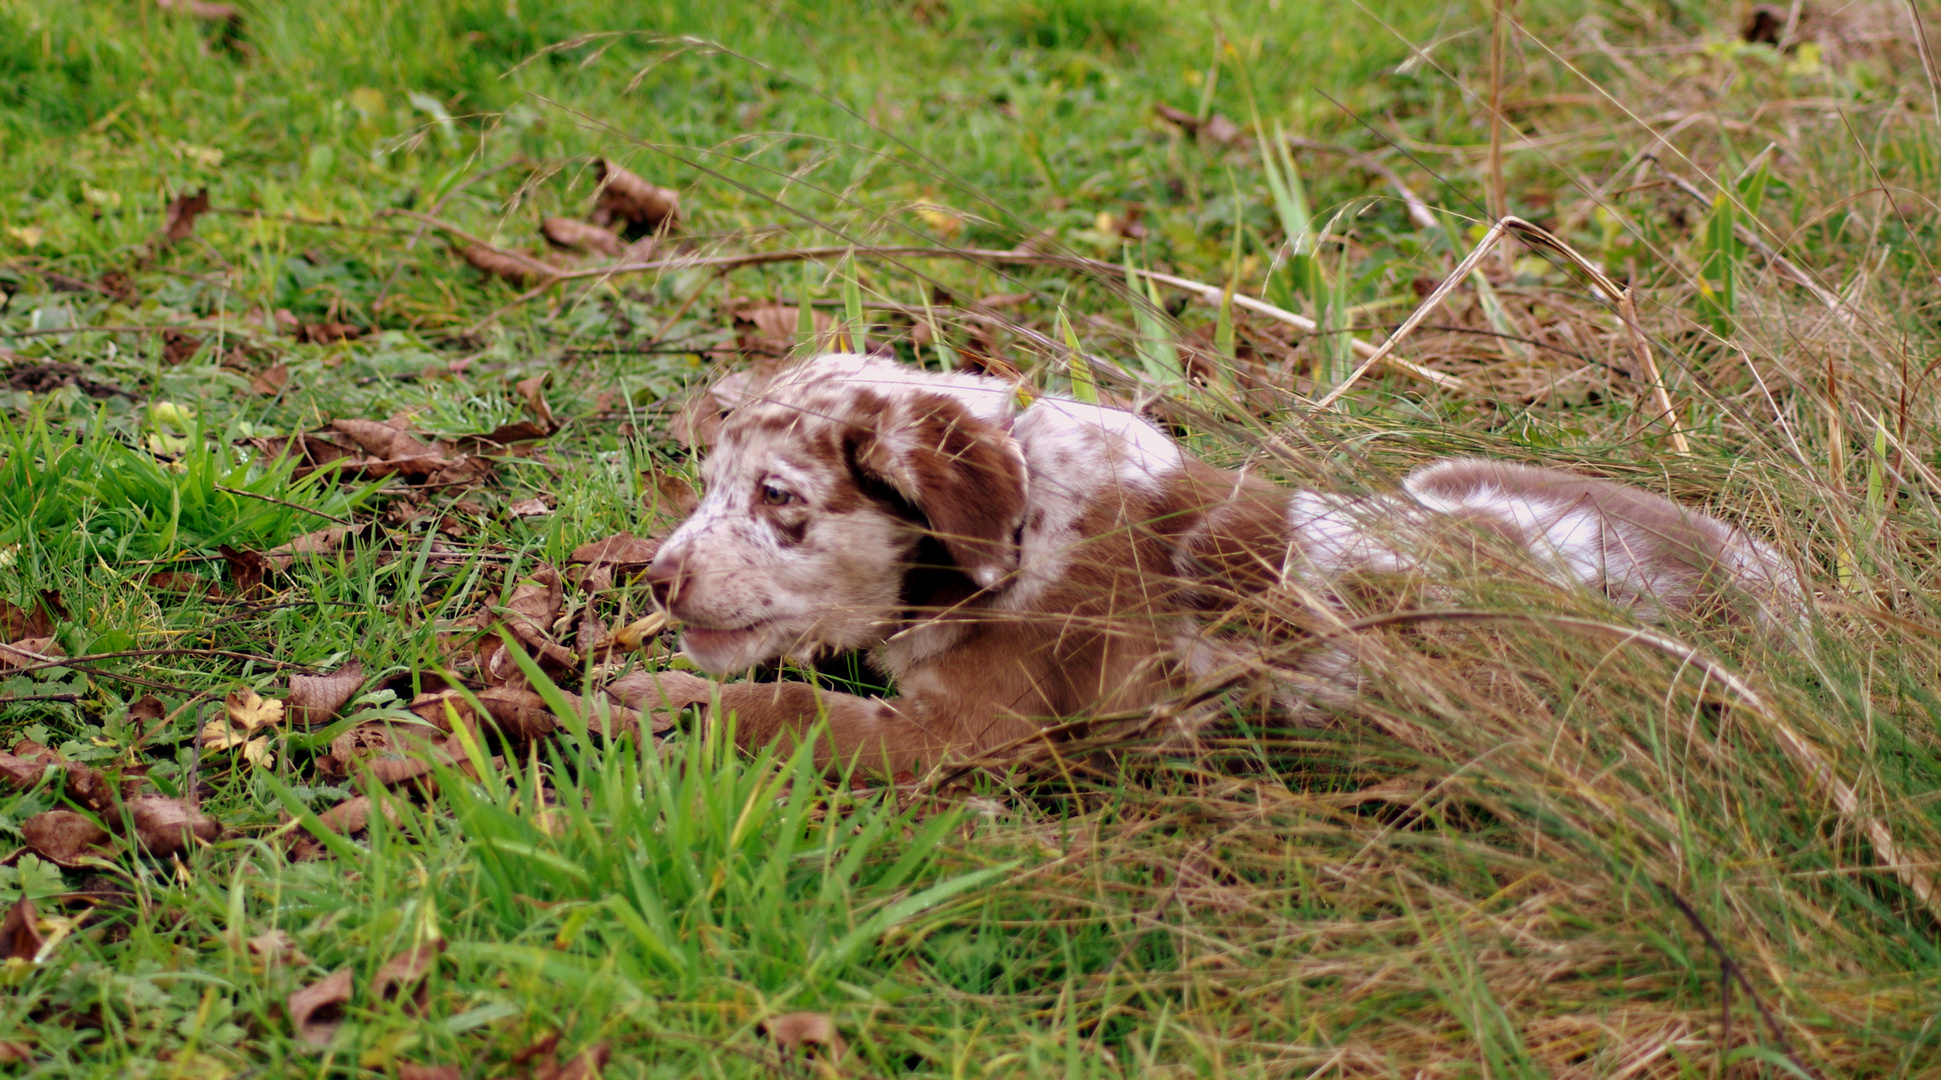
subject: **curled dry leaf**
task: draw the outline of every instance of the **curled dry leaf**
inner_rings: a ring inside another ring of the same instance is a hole
[[[286,1001],[286,1011],[299,1037],[313,1046],[327,1046],[343,1021],[343,1006],[350,1000],[353,990],[353,973],[347,966],[322,980],[294,993]]]
[[[31,961],[36,958],[45,941],[37,926],[37,911],[32,901],[23,896],[10,907],[4,919],[0,921],[0,960],[18,959]]]
[[[673,517],[687,517],[699,506],[699,498],[690,482],[684,477],[654,469],[651,473],[643,473],[643,480],[647,483],[650,493],[649,498],[655,508]]]
[[[737,347],[741,352],[780,357],[788,353],[795,345],[799,327],[799,306],[770,303],[735,309],[732,318]],[[835,326],[833,315],[812,310],[811,315],[817,340],[825,339]]]
[[[211,208],[206,187],[191,195],[181,195],[170,201],[166,208],[163,227],[163,246],[181,242],[193,234],[196,219]]]
[[[298,536],[287,543],[263,553],[270,565],[280,572],[287,571],[299,556],[325,554],[336,551],[347,536],[361,534],[365,526],[334,526]]]
[[[177,366],[193,358],[203,345],[202,340],[183,331],[170,329],[163,332],[163,362],[169,366]]]
[[[24,639],[10,644],[0,644],[0,669],[12,667],[27,667],[44,663],[49,660],[63,658],[65,654],[52,637]]]
[[[289,371],[286,363],[278,362],[251,377],[249,385],[251,391],[262,396],[273,397],[283,392],[289,381]]]
[[[262,589],[266,575],[277,568],[266,555],[255,551],[235,549],[226,544],[218,544],[218,550],[227,564],[235,597],[246,597]]]
[[[658,552],[660,540],[639,538],[630,532],[624,531],[577,546],[569,556],[569,562],[632,568],[644,567],[650,564]]]
[[[364,679],[364,670],[360,661],[351,660],[334,671],[321,675],[293,675],[290,680],[290,694],[287,702],[290,723],[306,727],[313,727],[328,723],[362,686]]]
[[[552,513],[552,509],[540,498],[534,497],[516,501],[508,505],[507,510],[512,516],[521,518],[543,516]]]
[[[152,693],[138,699],[129,706],[126,716],[126,722],[146,724],[162,719],[166,712],[165,704]]]
[[[110,834],[87,816],[71,811],[55,809],[36,814],[22,822],[20,828],[23,842],[38,855],[64,867],[76,867],[84,857],[101,855],[100,847],[109,841]]]
[[[459,253],[464,260],[475,268],[498,277],[516,288],[526,289],[553,279],[558,274],[554,268],[521,255],[472,243],[461,248]]]
[[[198,743],[206,749],[220,750],[243,746],[247,760],[259,763],[266,753],[266,738],[252,738],[258,730],[278,725],[284,717],[284,701],[263,698],[252,689],[244,688],[227,695],[224,716],[206,723],[198,737]]]
[[[367,333],[365,328],[341,322],[301,323],[295,330],[296,337],[301,341],[313,344],[327,344],[356,339]]]
[[[27,790],[37,785],[45,774],[46,768],[45,764],[39,761],[9,753],[0,753],[0,781],[18,790]]]
[[[347,436],[369,455],[387,461],[395,461],[440,456],[436,448],[424,443],[400,427],[387,423],[363,419],[337,419],[330,422],[330,428]]]
[[[295,942],[285,930],[274,929],[248,939],[246,945],[250,953],[263,959],[266,964],[306,964],[310,961],[297,947]]]
[[[548,217],[541,222],[540,232],[551,244],[563,249],[591,252],[617,258],[625,251],[625,246],[619,237],[607,229],[587,223],[562,217]]]
[[[806,1048],[817,1048],[831,1061],[839,1061],[846,1051],[846,1045],[831,1019],[825,1014],[804,1011],[790,1013],[765,1020],[762,1026],[780,1049],[786,1052],[802,1051]]]
[[[558,425],[544,396],[544,386],[549,376],[543,374],[524,379],[515,383],[515,388],[536,420],[546,428],[548,432],[557,430]]]
[[[130,800],[127,804],[140,845],[156,856],[163,857],[182,851],[196,840],[212,842],[220,837],[222,829],[219,823],[179,800],[158,796],[144,796]]]
[[[146,587],[161,592],[189,595],[200,595],[208,599],[220,599],[224,597],[224,592],[220,584],[190,572],[164,570],[151,573],[146,580]]]
[[[532,1072],[533,1080],[598,1080],[610,1058],[611,1048],[609,1043],[601,1042],[582,1051],[563,1063],[545,1062],[535,1063]]]
[[[679,195],[675,191],[653,185],[634,173],[607,159],[600,159],[595,167],[601,181],[595,220],[600,223],[624,223],[633,233],[651,233],[673,223],[679,213]]]
[[[43,638],[53,636],[55,629],[46,611],[40,605],[29,610],[0,599],[0,642],[14,642],[30,638]]]
[[[389,1000],[411,996],[430,973],[438,956],[446,948],[443,939],[418,945],[391,958],[375,975],[371,992],[380,999]]]

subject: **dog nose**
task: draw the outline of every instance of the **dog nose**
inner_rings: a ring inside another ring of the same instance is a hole
[[[664,612],[673,615],[673,605],[678,602],[686,578],[685,559],[678,553],[663,552],[650,564],[646,578],[655,601]]]

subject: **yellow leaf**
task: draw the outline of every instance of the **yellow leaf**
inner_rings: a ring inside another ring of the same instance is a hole
[[[245,732],[254,733],[258,728],[277,725],[283,718],[284,704],[281,700],[261,698],[254,690],[245,688],[231,693],[225,700],[225,711],[230,722],[240,726]]]
[[[244,743],[247,737],[245,733],[233,731],[224,719],[216,719],[205,724],[197,740],[204,748],[215,750],[228,749]]]
[[[963,228],[963,219],[947,208],[931,205],[921,205],[916,208],[918,216],[934,231],[945,237],[955,236]]]
[[[39,245],[45,235],[45,230],[35,226],[10,226],[5,229],[7,235],[26,247],[31,249]]]
[[[243,756],[246,761],[260,768],[273,768],[275,759],[273,754],[268,749],[268,736],[251,739],[244,745]]]

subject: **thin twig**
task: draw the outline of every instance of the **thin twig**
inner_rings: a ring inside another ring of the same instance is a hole
[[[1718,958],[1721,970],[1721,986],[1725,1012],[1721,1045],[1721,1052],[1730,1052],[1730,984],[1736,981],[1758,1011],[1786,1059],[1806,1076],[1819,1076],[1818,1071],[1810,1068],[1796,1055],[1780,1024],[1757,993],[1741,967],[1728,953],[1723,945],[1688,902],[1672,887],[1659,882],[1659,887],[1673,902]]]
[[[1494,224],[1479,243],[1376,350],[1315,404],[1313,411],[1318,413],[1332,406],[1370,370],[1379,362],[1387,358],[1394,348],[1426,318],[1478,266],[1505,231],[1507,218]]]
[[[728,270],[758,265],[859,256],[898,258],[950,258],[989,263],[1052,265],[1090,271],[1102,275],[1124,275],[1125,266],[1080,256],[1003,250],[889,246],[883,247],[829,246],[723,256],[689,256],[633,263],[623,263],[555,273],[551,281],[522,295],[515,303],[533,299],[551,287],[573,280],[708,266]],[[1132,273],[1164,286],[1192,293],[1207,303],[1219,304],[1226,293],[1223,288],[1174,275],[1134,267]],[[1233,305],[1273,319],[1309,334],[1319,333],[1320,327],[1312,320],[1252,297],[1235,293]],[[1397,358],[1385,358],[1389,365],[1448,390],[1464,386],[1462,379]],[[1377,347],[1359,339],[1350,339],[1355,353],[1364,357],[1376,354]],[[454,227],[448,230],[455,236],[470,236]],[[492,321],[490,316],[472,329],[477,330]]]
[[[56,658],[11,646],[11,651],[32,657],[39,662],[9,668],[9,674],[16,674],[51,668],[66,667],[112,659],[181,656],[229,659],[257,663],[280,669],[297,671],[309,674],[318,673],[314,668],[247,653],[215,649],[173,648],[142,649],[93,654],[67,658]]]
[[[347,526],[355,526],[355,521],[337,517],[299,504],[252,492],[220,485],[212,485],[215,490],[238,496],[255,499],[300,511],[311,516],[318,517],[336,524]]]

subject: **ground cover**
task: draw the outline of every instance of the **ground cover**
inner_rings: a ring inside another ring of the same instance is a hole
[[[1941,104],[1916,5],[1241,5],[1055,0],[746,5],[549,3],[0,4],[0,741],[2,1060],[22,1075],[525,1077],[691,1075],[1924,1075],[1937,1057],[1936,630],[1935,184]],[[598,688],[614,671],[677,664],[633,574],[690,502],[716,378],[838,342],[1143,403],[1207,458],[1337,490],[1378,489],[1414,462],[1457,451],[1548,462],[1646,484],[1773,538],[1815,581],[1813,630],[1785,640],[1696,619],[1643,634],[1602,600],[1456,565],[1440,620],[1374,606],[1352,627],[1373,673],[1369,698],[1325,731],[1235,725],[1189,750],[1138,725],[1107,727],[1060,758],[959,776],[834,779],[615,707]],[[1379,365],[1356,369],[1446,279],[1453,288]],[[1505,213],[1526,222],[1456,273]]]

